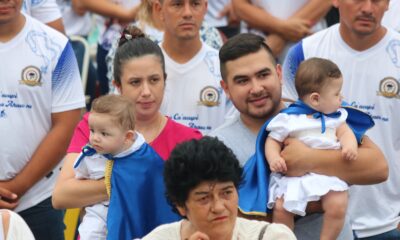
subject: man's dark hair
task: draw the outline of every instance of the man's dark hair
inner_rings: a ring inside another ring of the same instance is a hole
[[[226,71],[226,63],[229,61],[235,60],[241,57],[245,56],[249,54],[258,52],[261,49],[265,49],[269,56],[273,64],[276,65],[276,61],[270,48],[265,42],[264,38],[254,34],[248,33],[243,33],[245,34],[240,34],[233,37],[228,40],[222,47],[219,52],[220,66],[221,75],[224,81],[226,81],[227,72]]]
[[[176,206],[184,206],[188,198],[190,191],[200,184],[206,181],[227,182],[232,181],[235,187],[238,188],[242,181],[242,176],[243,170],[233,152],[219,140],[215,137],[206,136],[199,140],[195,139],[177,145],[172,152],[169,158],[165,163],[164,176],[164,181],[166,189],[166,196],[169,202],[173,206],[174,211],[178,212]]]
[[[319,58],[313,57],[315,58],[310,58],[304,61],[300,64],[295,76],[295,87],[299,97],[301,99],[308,94],[315,92],[320,92],[324,86],[330,82],[330,80],[340,78],[342,75],[340,70],[337,65],[333,62],[327,59]]]

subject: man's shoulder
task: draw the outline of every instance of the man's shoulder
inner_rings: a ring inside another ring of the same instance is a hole
[[[239,115],[226,119],[226,120],[223,124],[214,130],[210,133],[208,135],[219,138],[222,140],[228,140],[235,136],[237,137],[237,134],[241,134],[238,132],[243,128],[240,123],[240,119]]]
[[[68,39],[65,35],[34,18],[30,16],[26,15],[25,15],[27,23],[29,24],[28,38],[35,38],[40,39],[54,43],[60,44],[64,46],[68,40]]]
[[[321,42],[326,42],[327,39],[330,39],[335,35],[339,33],[339,23],[334,25],[333,25],[328,28],[325,29],[317,32],[305,38],[300,42],[299,43],[304,47],[311,46],[315,44],[317,44]]]

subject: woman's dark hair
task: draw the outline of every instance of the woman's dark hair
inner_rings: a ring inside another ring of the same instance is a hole
[[[145,36],[145,35],[140,29],[133,25],[128,25],[123,31],[119,40],[118,47],[114,59],[114,79],[117,85],[121,85],[121,69],[123,64],[128,61],[132,59],[141,57],[147,55],[154,55],[159,57],[165,77],[165,62],[163,54],[161,48],[154,42]]]
[[[207,181],[228,182],[232,181],[235,187],[238,188],[242,181],[242,176],[243,170],[232,150],[227,147],[219,140],[215,137],[210,137],[206,136],[199,140],[194,139],[177,145],[172,152],[169,158],[165,163],[164,176],[164,181],[166,188],[166,196],[169,202],[173,207],[175,212],[178,212],[176,206],[184,206],[188,198],[190,191],[203,182]]]

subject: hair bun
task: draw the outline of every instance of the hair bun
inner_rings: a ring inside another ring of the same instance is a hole
[[[127,42],[127,41],[138,38],[144,38],[146,37],[142,30],[137,27],[133,25],[129,25],[125,27],[122,32],[121,37],[120,37],[118,46],[120,46]]]

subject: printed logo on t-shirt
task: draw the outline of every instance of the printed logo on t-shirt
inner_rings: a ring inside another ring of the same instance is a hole
[[[216,88],[212,86],[207,86],[203,88],[200,93],[200,99],[199,104],[202,105],[209,107],[212,107],[217,106],[221,103],[219,101],[220,95],[217,88]]]
[[[400,84],[395,78],[391,77],[386,77],[380,81],[379,87],[379,91],[377,91],[377,95],[379,96],[383,96],[387,98],[399,98],[400,100],[399,92]]]
[[[20,83],[30,86],[39,86],[42,84],[41,81],[41,73],[40,69],[34,66],[28,66],[22,70],[21,79]]]
[[[392,39],[394,40],[391,40],[386,48],[386,51],[389,55],[392,62],[396,67],[400,68],[400,41],[396,39]]]

